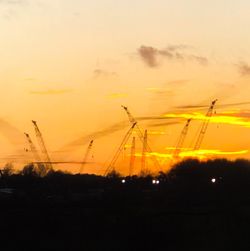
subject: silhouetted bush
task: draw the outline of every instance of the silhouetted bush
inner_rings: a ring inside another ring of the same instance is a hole
[[[122,176],[121,175],[118,171],[114,170],[113,170],[107,174],[107,178],[112,179],[118,179]]]
[[[14,168],[12,163],[7,163],[3,168],[1,171],[2,171],[3,176],[10,176],[14,174]]]
[[[25,176],[34,177],[38,177],[39,175],[36,168],[34,164],[29,164],[25,166],[24,166],[20,173],[21,175]]]

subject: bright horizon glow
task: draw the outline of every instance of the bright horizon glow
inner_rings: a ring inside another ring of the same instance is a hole
[[[238,114],[231,111],[227,111],[219,114],[213,114],[212,117],[209,118],[210,122],[210,123],[225,124],[240,126],[250,128],[250,117],[238,117],[233,115],[237,115]],[[186,113],[168,114],[164,114],[163,117],[170,118],[182,118],[195,120],[199,120],[203,121],[208,119],[205,114],[198,112],[194,112],[192,113]]]
[[[245,155],[249,152],[248,150],[230,151],[224,151],[216,149],[204,149],[194,150],[186,148],[183,148],[179,155],[178,154],[179,159],[192,158],[196,158],[201,160],[206,159],[218,157],[223,156],[225,157],[231,155]],[[171,153],[165,153],[153,152],[151,153],[147,153],[147,157],[154,156],[160,159],[173,159],[173,157]],[[136,153],[135,155],[136,157],[140,157],[142,156],[141,153]]]
[[[250,134],[250,90],[249,81],[250,77],[249,16],[250,2],[245,0],[214,0],[208,1],[188,0],[142,0],[134,1],[112,0],[105,1],[93,0],[77,0],[73,1],[61,0],[22,0],[18,1],[0,1],[0,28],[1,32],[0,51],[1,56],[0,69],[0,93],[1,100],[0,123],[0,161],[2,166],[7,162],[11,162],[18,168],[33,160],[33,155],[24,150],[29,148],[23,133],[29,133],[40,154],[31,120],[36,120],[42,133],[52,161],[59,162],[75,161],[81,163],[90,140],[94,140],[93,148],[88,161],[94,164],[84,166],[87,173],[102,174],[129,127],[128,119],[120,105],[128,106],[132,114],[137,118],[141,128],[148,130],[148,141],[155,154],[166,154],[165,149],[175,145],[187,118],[193,118],[183,147],[190,146],[212,100],[218,99],[216,106],[216,113],[211,118],[202,146],[207,151],[194,153],[183,150],[180,154],[180,158],[194,155],[198,158],[223,157],[235,159],[241,157],[250,159],[250,144],[248,139]],[[64,164],[55,168],[79,173],[79,167]],[[130,152],[131,140],[126,144],[124,157]],[[136,152],[141,152],[141,142],[136,139]]]

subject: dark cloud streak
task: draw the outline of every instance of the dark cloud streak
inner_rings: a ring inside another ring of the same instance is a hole
[[[71,149],[77,146],[82,145],[88,144],[90,140],[94,140],[107,136],[124,129],[127,127],[128,128],[130,124],[129,121],[123,121],[112,125],[102,130],[91,133],[84,136],[69,143],[61,148],[60,151],[66,151]],[[135,119],[138,121],[145,121],[164,120],[173,120],[173,118],[168,118],[160,116],[147,116],[143,117],[136,117]],[[176,118],[174,118],[175,120],[174,122],[172,121],[162,123],[163,126],[171,125],[179,123],[180,122],[176,122]],[[153,123],[152,127],[156,126]],[[181,122],[182,119],[177,120]]]
[[[142,45],[137,51],[142,60],[144,61],[146,65],[152,68],[158,67],[160,64],[159,60],[161,59],[159,58],[164,58],[168,60],[185,61],[193,61],[199,64],[204,66],[208,64],[208,59],[204,57],[193,54],[191,54],[183,52],[183,50],[187,49],[188,47],[184,45],[178,45],[170,46],[165,49],[158,49],[150,46],[146,46]]]
[[[180,106],[174,107],[177,109],[198,109],[207,108],[210,106],[208,105],[182,105],[184,106]],[[241,106],[246,105],[250,105],[250,102],[238,102],[240,103],[236,103],[220,104],[219,104],[215,106],[219,108],[228,107]]]
[[[237,65],[239,72],[242,76],[250,76],[250,68],[249,64],[248,64],[245,62],[241,62],[238,64]]]

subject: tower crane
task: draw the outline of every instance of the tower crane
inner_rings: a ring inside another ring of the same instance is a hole
[[[184,127],[181,132],[180,136],[178,140],[174,151],[172,157],[173,155],[173,159],[177,159],[179,156],[179,154],[182,148],[188,132],[189,127],[191,120],[192,119],[188,119]]]
[[[197,140],[193,149],[194,150],[199,150],[202,142],[203,140],[208,127],[209,121],[210,123],[211,116],[212,116],[215,105],[218,100],[217,99],[213,101],[212,102],[207,112],[206,117],[202,124],[201,128],[199,132]]]
[[[128,109],[128,107],[122,105],[123,110],[124,109],[128,116],[130,123],[136,123],[136,131],[142,143],[143,145],[144,143],[144,136],[142,131],[139,126],[137,122]],[[152,156],[151,157],[154,163],[158,170],[161,170],[161,167],[159,163],[155,157],[155,156],[150,155]],[[146,142],[145,146],[146,150],[148,153],[152,153],[152,151],[149,145],[148,146],[148,142]]]
[[[135,137],[133,137],[132,142],[131,150],[130,155],[130,161],[129,172],[129,176],[132,176],[133,171],[135,162]]]
[[[35,131],[39,145],[40,145],[40,148],[42,152],[45,157],[46,163],[47,161],[46,166],[48,170],[54,169],[53,168],[53,166],[52,166],[50,158],[47,150],[46,147],[41,131],[40,131],[36,121],[32,120],[33,126],[34,124]]]
[[[79,173],[81,174],[83,172],[86,162],[88,158],[93,145],[94,140],[91,140],[87,148],[83,161],[82,165],[81,165]]]
[[[132,133],[137,123],[135,121],[124,137],[115,154],[108,167],[105,171],[104,175],[106,176],[110,171],[115,169],[115,164],[123,149],[124,149],[124,145],[126,144]]]

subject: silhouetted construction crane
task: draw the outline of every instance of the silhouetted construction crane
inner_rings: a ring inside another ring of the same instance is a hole
[[[37,149],[32,140],[29,134],[28,133],[24,133],[29,144],[31,153],[33,154],[33,162],[37,167],[38,173],[42,176],[43,176],[47,173],[46,172],[44,164],[41,163],[41,159],[38,153]]]
[[[188,132],[189,127],[191,120],[192,119],[188,119],[184,127],[181,132],[180,136],[178,140],[172,156],[173,156],[173,159],[177,159],[178,158],[182,148]]]
[[[94,140],[91,140],[87,148],[83,161],[82,165],[81,165],[79,173],[81,174],[83,172],[85,165],[86,162],[88,158],[93,145]]]
[[[193,149],[194,150],[199,150],[202,142],[204,138],[205,134],[207,130],[208,125],[210,121],[211,117],[213,113],[214,108],[217,101],[217,99],[213,101],[212,102],[207,112],[206,117],[202,124],[201,128],[199,132],[197,140]]]
[[[146,170],[146,161],[147,145],[147,130],[145,130],[143,140],[142,152],[141,163],[141,174],[143,174]]]
[[[132,142],[130,156],[130,161],[129,172],[129,176],[132,176],[134,168],[135,160],[135,137],[133,137]]]
[[[41,159],[36,148],[36,147],[30,137],[28,133],[24,133],[29,144],[30,150],[33,155],[33,160],[39,162],[41,161]]]
[[[53,168],[53,166],[52,166],[50,158],[47,150],[45,144],[41,131],[39,129],[36,121],[32,120],[32,122],[34,126],[37,139],[42,153],[45,157],[46,166],[48,170],[54,169]]]
[[[128,109],[128,107],[122,105],[123,110],[124,109],[128,116],[130,123],[136,123],[136,131],[138,135],[140,140],[141,140],[142,144],[144,144],[144,135],[138,124],[136,120],[132,115]],[[155,157],[156,156],[150,155],[152,160],[153,160],[154,164],[157,168],[159,170],[161,170],[161,167],[159,163]],[[145,147],[146,147],[146,151],[150,154],[152,153],[152,151],[147,141]]]
[[[115,169],[115,164],[118,158],[123,150],[125,145],[130,137],[137,123],[135,121],[124,137],[116,152],[107,169],[106,169],[104,174],[105,176],[112,171],[116,170]]]

